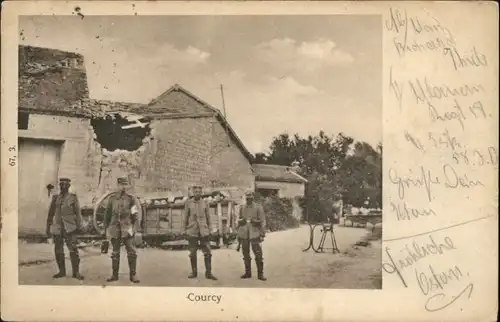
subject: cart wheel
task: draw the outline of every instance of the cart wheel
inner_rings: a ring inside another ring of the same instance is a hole
[[[314,237],[313,233],[313,229],[314,227],[311,223],[307,223],[309,226],[309,233],[307,242],[307,246],[303,248],[302,249],[303,253],[304,252],[308,250],[312,247],[313,241],[313,237]]]
[[[323,224],[315,224],[313,228],[311,234],[312,232],[312,249],[317,253],[319,253],[324,252],[318,248],[321,244],[324,237],[323,232],[324,228]]]

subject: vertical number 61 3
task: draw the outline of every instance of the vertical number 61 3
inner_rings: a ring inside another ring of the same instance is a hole
[[[15,157],[10,157],[8,163],[11,166],[15,166],[16,164],[16,157],[14,156]],[[16,147],[14,146],[10,146],[8,149],[9,152],[13,152],[16,151]]]

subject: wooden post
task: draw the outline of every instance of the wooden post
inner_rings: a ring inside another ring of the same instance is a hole
[[[161,227],[160,222],[161,221],[160,216],[160,209],[158,208],[154,209],[156,210],[157,224],[156,232],[154,233],[159,233]]]
[[[169,228],[169,232],[171,232],[173,228],[172,219],[172,209],[170,205],[169,204],[168,212]]]

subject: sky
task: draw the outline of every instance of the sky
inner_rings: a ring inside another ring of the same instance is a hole
[[[375,146],[382,141],[382,35],[380,16],[357,15],[282,16],[87,16],[83,19],[77,16],[53,16],[20,16],[20,44],[45,47],[80,53],[84,55],[91,98],[126,102],[147,103],[177,83],[216,108],[223,110],[220,85],[223,85],[227,120],[251,153],[267,152],[273,137],[285,132],[302,136],[318,134],[320,130],[331,136],[340,132]]]

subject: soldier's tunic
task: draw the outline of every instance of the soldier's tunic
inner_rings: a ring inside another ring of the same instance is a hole
[[[186,232],[189,246],[190,254],[191,257],[196,256],[196,252],[199,244],[205,256],[209,256],[211,253],[209,239],[210,232],[212,228],[208,203],[202,199],[196,200],[195,198],[187,200],[184,209],[184,228]]]
[[[251,204],[245,204],[240,207],[238,219],[238,237],[241,241],[242,251],[244,260],[250,260],[250,247],[251,247],[257,261],[261,262],[263,259],[263,255],[260,240],[261,237],[265,237],[266,221],[264,210],[260,204],[253,203]]]
[[[137,254],[134,237],[136,230],[135,226],[137,219],[137,215],[132,213],[132,207],[137,206],[134,197],[126,193],[115,193],[117,194],[111,195],[104,218],[104,224],[107,229],[108,234],[111,239],[112,249],[111,257],[115,259],[120,258],[120,248],[122,241],[124,244],[129,258],[136,258]]]
[[[53,235],[54,245],[54,250],[57,258],[59,256],[64,256],[64,242],[67,246],[71,257],[75,259],[79,259],[77,244],[76,232],[82,228],[82,219],[79,202],[76,194],[72,193],[53,195],[49,209],[47,224],[47,230]]]

